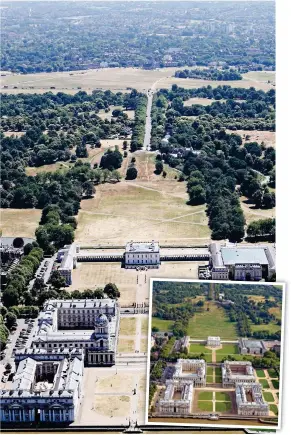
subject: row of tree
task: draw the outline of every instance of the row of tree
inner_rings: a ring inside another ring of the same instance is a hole
[[[217,69],[213,68],[209,69],[200,69],[196,68],[188,70],[190,69],[179,70],[175,72],[175,77],[182,78],[195,78],[207,80],[229,81],[232,80],[242,80],[242,75],[237,71],[231,68],[229,69]]]

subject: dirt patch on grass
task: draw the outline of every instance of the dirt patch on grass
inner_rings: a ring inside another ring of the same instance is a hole
[[[107,396],[105,402],[103,396],[96,396],[95,401],[95,410],[100,414],[105,416],[109,416],[114,415],[114,417],[122,417],[129,414],[130,408],[130,397],[126,396]]]

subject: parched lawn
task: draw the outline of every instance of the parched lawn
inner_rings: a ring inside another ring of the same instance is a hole
[[[231,402],[215,402],[215,411],[218,412],[226,412],[230,410],[231,408]]]
[[[264,378],[266,377],[264,371],[259,369],[256,369],[256,373],[259,379],[260,378]]]
[[[125,335],[134,336],[136,332],[136,318],[132,317],[133,318],[128,317],[130,318],[123,317],[125,318],[121,318],[120,323],[119,335]]]
[[[38,226],[40,220],[41,214],[41,209],[14,209],[8,208],[6,209],[1,209],[1,218],[0,227],[2,231],[2,236],[11,237],[35,237],[35,231]]]
[[[212,401],[198,401],[198,406],[199,410],[204,411],[212,411],[213,409],[213,405]]]
[[[275,369],[269,369],[267,370],[270,377],[270,378],[277,379],[278,379],[278,375]]]
[[[117,352],[118,351],[120,353],[130,353],[134,352],[135,348],[135,341],[130,339],[119,339]]]
[[[274,413],[276,415],[278,415],[278,409],[277,405],[273,404],[271,404],[270,407],[270,411]]]
[[[159,331],[163,331],[167,332],[171,331],[172,327],[174,323],[173,321],[169,320],[160,319],[156,317],[152,317],[151,328],[155,327],[159,329]]]
[[[274,388],[278,390],[279,388],[279,381],[277,380],[273,380],[271,381]]]
[[[212,400],[213,396],[212,392],[208,392],[204,391],[205,392],[200,392],[198,396],[198,401],[203,400]]]
[[[190,346],[190,353],[198,354],[202,353],[206,354],[210,354],[212,353],[211,350],[207,349],[203,343],[191,343]]]
[[[274,398],[272,393],[270,392],[263,392],[263,396],[266,401],[269,402],[274,402]]]
[[[198,312],[190,319],[187,334],[191,337],[199,339],[206,338],[212,335],[217,335],[218,331],[221,338],[224,339],[237,339],[237,334],[235,326],[237,324],[230,322],[223,308],[219,307],[212,301],[209,302],[206,302],[203,312]]]
[[[259,379],[260,384],[261,384],[264,389],[267,388],[269,388],[269,385],[267,380],[265,379]]]

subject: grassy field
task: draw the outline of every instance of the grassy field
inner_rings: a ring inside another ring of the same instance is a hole
[[[213,394],[214,393],[210,392],[205,391],[203,392],[199,392],[198,394],[198,398],[199,402],[201,400],[212,400]]]
[[[124,317],[120,319],[120,324],[119,335],[128,335],[132,336],[136,334],[136,318],[132,317],[133,318],[128,317]]]
[[[278,379],[278,377],[277,372],[273,369],[269,369],[267,370],[270,377],[271,378]]]
[[[148,240],[157,240],[161,243],[187,243],[201,240],[205,243],[210,240],[210,233],[207,223],[207,219],[204,206],[190,206],[186,204],[187,196],[184,183],[164,180],[154,183],[138,181],[134,182],[123,181],[116,184],[105,184],[98,187],[94,198],[82,201],[78,219],[78,225],[75,239],[77,243],[86,244],[89,239],[92,245],[109,243],[121,245],[125,245],[129,238],[135,240],[143,240],[146,233]]]
[[[118,347],[117,351],[120,353],[130,353],[134,352],[135,348],[135,344],[134,340],[130,339],[119,339],[118,343]]]
[[[230,322],[223,308],[219,307],[212,301],[210,303],[206,302],[203,312],[199,313],[197,312],[190,321],[187,333],[193,338],[202,339],[208,336],[215,335],[219,331],[221,339],[233,339],[237,338],[237,333],[235,329],[235,325]],[[209,306],[209,311],[206,310]]]
[[[16,74],[8,74],[4,77],[1,77],[1,92],[10,93],[21,93],[26,92],[33,93],[56,92],[61,91],[70,93],[74,93],[81,90],[91,92],[95,89],[109,89],[113,91],[128,91],[133,88],[144,92],[153,85],[156,89],[165,88],[171,88],[173,84],[187,88],[195,88],[210,85],[214,87],[221,85],[227,85],[248,88],[252,86],[258,89],[268,90],[275,87],[268,80],[273,82],[276,74],[272,72],[251,72],[243,75],[243,80],[233,81],[214,81],[199,79],[182,79],[173,77],[175,71],[182,68],[174,68],[168,68],[152,70],[146,70],[135,68],[107,68],[96,70],[76,71],[45,73],[28,74],[24,75]],[[7,89],[2,88],[7,85]]]
[[[231,408],[231,402],[215,402],[215,411],[218,412],[226,412],[230,410]]]
[[[222,382],[222,372],[220,367],[215,367],[215,382],[220,383]],[[218,399],[216,400],[220,400],[222,399]],[[217,392],[216,394],[218,394]]]
[[[242,138],[242,145],[243,145],[247,142],[258,142],[260,145],[263,141],[266,147],[271,147],[269,146],[275,147],[276,145],[276,132],[271,131],[251,130],[237,130],[233,131],[233,130],[226,129],[226,132],[230,134],[233,133],[240,135]]]
[[[199,410],[204,411],[212,411],[213,409],[213,405],[212,401],[198,401],[198,406]]]
[[[271,381],[273,386],[275,389],[279,389],[279,381],[277,380],[273,380]]]
[[[226,402],[231,401],[230,397],[228,393],[220,392],[215,392],[215,400],[218,401],[222,401]]]
[[[223,344],[221,349],[217,349],[216,352],[216,356],[219,355],[228,355],[239,354],[238,346],[235,344]]]
[[[15,237],[19,236],[24,237],[35,237],[35,231],[38,226],[40,220],[41,214],[41,210],[37,209],[1,209],[1,223],[0,227],[2,231],[2,235],[7,237],[11,236]]]
[[[190,353],[194,353],[198,354],[203,353],[208,354],[212,354],[211,350],[207,349],[203,343],[191,343],[190,346]]]
[[[160,319],[155,317],[152,317],[152,321],[151,326],[152,328],[155,327],[159,329],[159,331],[163,331],[167,332],[171,331],[172,327],[174,323],[173,321]]]
[[[184,103],[184,105],[185,107],[190,106],[194,105],[192,104],[197,104],[205,106],[209,105],[216,101],[217,100],[205,98],[194,97],[187,100]],[[226,100],[220,100],[220,102],[224,101]]]
[[[274,413],[276,415],[278,415],[278,409],[277,405],[273,404],[271,404],[270,407],[270,411]]]
[[[259,379],[260,384],[261,384],[264,389],[267,388],[269,388],[269,385],[267,380],[265,379]]]
[[[255,208],[254,204],[251,203],[246,197],[242,196],[241,195],[240,200],[241,205],[246,221],[247,225],[251,222],[262,219],[273,218],[277,217],[276,216],[276,207],[275,207],[271,209],[263,209]]]
[[[266,330],[270,332],[270,333],[274,333],[280,331],[281,327],[280,326],[275,324],[276,323],[267,323],[269,324],[253,325],[252,323],[251,328],[252,332],[262,331]]]
[[[272,393],[270,392],[263,392],[263,395],[264,399],[268,402],[272,402],[270,403],[274,402],[274,398]]]
[[[258,378],[264,378],[266,377],[264,371],[265,370],[256,369],[256,373]]]

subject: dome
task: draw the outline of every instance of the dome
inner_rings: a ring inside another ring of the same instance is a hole
[[[100,325],[104,326],[108,324],[108,319],[106,315],[105,314],[101,314],[96,318],[95,323],[95,324],[99,326]]]

